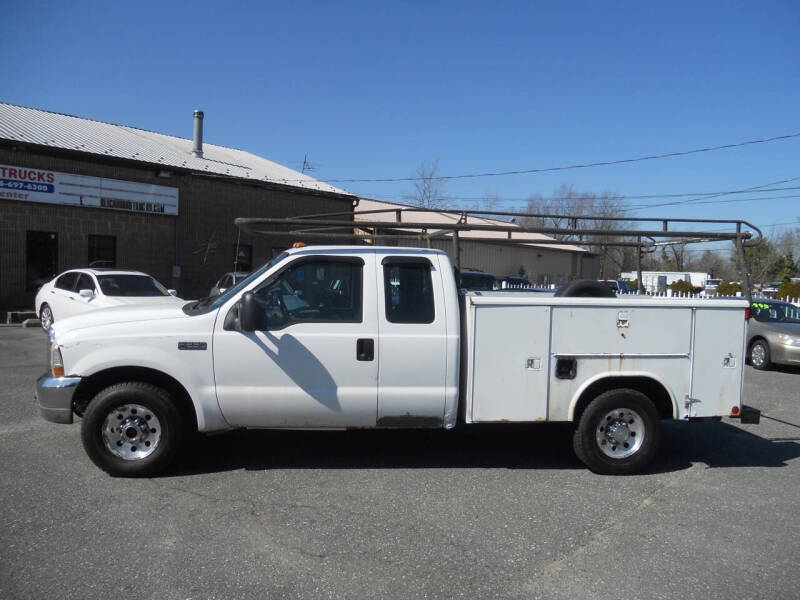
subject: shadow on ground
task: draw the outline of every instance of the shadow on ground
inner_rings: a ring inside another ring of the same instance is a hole
[[[240,430],[213,436],[197,436],[175,466],[165,477],[236,470],[296,469],[489,468],[525,469],[584,469],[572,452],[570,426],[563,424],[537,425],[504,425],[461,425],[454,430],[384,430],[320,431]],[[724,422],[678,423],[664,422],[662,444],[652,464],[643,474],[671,472],[688,468],[695,463],[704,463],[710,468],[749,467],[780,467],[800,455],[800,438],[766,439]]]

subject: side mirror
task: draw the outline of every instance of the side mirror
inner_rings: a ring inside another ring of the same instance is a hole
[[[167,290],[169,294],[169,295],[173,296],[177,296],[177,290],[173,289],[169,289]]]
[[[81,289],[79,292],[80,297],[84,298],[88,298],[90,299],[94,297],[94,291],[90,289]]]
[[[258,314],[259,310],[256,304],[253,292],[248,291],[244,293],[240,301],[239,314],[239,319],[242,332],[255,332],[258,328]]]

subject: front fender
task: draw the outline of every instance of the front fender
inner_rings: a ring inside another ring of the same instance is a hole
[[[207,334],[188,333],[182,334],[147,333],[127,331],[115,331],[113,336],[98,336],[87,340],[85,336],[76,336],[60,344],[67,374],[88,377],[109,369],[124,367],[143,367],[164,373],[179,382],[186,390],[194,406],[200,431],[213,431],[231,428],[223,417],[217,401],[214,384],[211,330],[209,326]],[[189,342],[195,344],[192,348],[200,348],[205,343],[204,349],[179,350],[180,342]]]

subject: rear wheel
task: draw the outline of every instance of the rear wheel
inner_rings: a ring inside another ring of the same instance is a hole
[[[660,440],[659,418],[653,403],[643,393],[629,389],[609,390],[592,400],[580,417],[573,439],[574,450],[579,459],[593,471],[602,474],[618,475],[634,473],[642,469],[651,461]]]
[[[183,417],[166,391],[153,385],[141,382],[125,382],[103,389],[89,404],[82,420],[82,441],[88,456],[99,467],[114,476],[132,477],[153,475],[167,468],[175,457],[184,433]]]
[[[48,304],[44,303],[40,310],[40,322],[43,329],[47,331],[54,321],[52,311]]]
[[[760,339],[752,343],[750,347],[749,356],[750,363],[755,369],[762,370],[768,370],[771,366],[770,352],[768,343],[764,340]]]

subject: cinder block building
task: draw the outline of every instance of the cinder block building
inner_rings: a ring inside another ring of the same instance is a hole
[[[93,265],[145,271],[186,298],[204,296],[222,273],[236,269],[247,272],[290,244],[285,236],[246,236],[232,224],[235,217],[277,217],[351,211],[355,198],[346,192],[246,151],[204,143],[202,137],[203,112],[195,111],[192,138],[179,138],[149,131],[30,108],[0,103],[0,309],[32,307],[34,291],[44,282],[68,268]],[[191,125],[187,114],[187,132]]]

